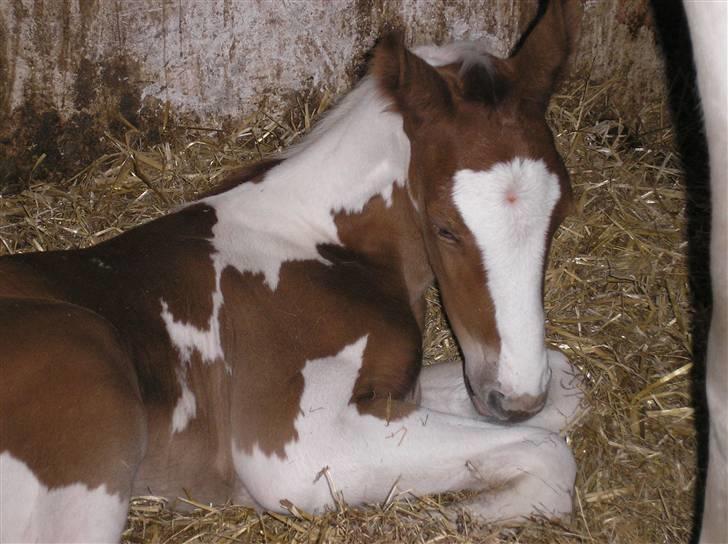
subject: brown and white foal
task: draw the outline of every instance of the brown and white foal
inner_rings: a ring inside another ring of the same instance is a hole
[[[543,114],[575,41],[579,3],[554,2],[510,60],[492,58],[475,43],[408,51],[396,37],[385,38],[375,51],[369,75],[304,142],[279,160],[242,173],[216,194],[90,249],[14,256],[0,259],[0,533],[2,541],[111,541],[120,539],[130,495],[143,492],[174,498],[189,489],[200,502],[231,500],[281,512],[284,499],[315,512],[333,504],[334,489],[352,504],[384,500],[393,485],[421,494],[468,488],[488,490],[465,506],[485,520],[513,519],[539,513],[555,518],[570,513],[575,467],[571,453],[556,433],[576,411],[579,395],[567,386],[570,366],[563,356],[544,348],[542,281],[549,239],[570,205],[569,181]],[[421,369],[423,293],[436,278],[442,290],[445,307],[465,355],[465,366],[452,362]]]

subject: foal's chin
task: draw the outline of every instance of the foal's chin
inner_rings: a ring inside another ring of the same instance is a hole
[[[471,396],[471,400],[476,410],[487,422],[502,425],[510,425],[525,422],[539,413],[541,409],[531,412],[519,411],[504,413],[494,409],[490,408],[477,397]]]

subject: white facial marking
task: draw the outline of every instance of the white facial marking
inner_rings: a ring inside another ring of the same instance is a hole
[[[549,378],[544,339],[544,319],[541,287],[547,231],[554,207],[560,196],[560,188],[557,176],[549,171],[543,161],[517,158],[509,162],[497,164],[487,171],[477,172],[469,170],[458,171],[454,177],[453,199],[465,223],[473,234],[482,254],[483,263],[487,272],[489,290],[495,305],[496,322],[501,341],[501,349],[498,367],[498,380],[505,393],[529,394],[536,395],[542,392]]]
[[[27,465],[4,451],[0,456],[0,542],[118,542],[126,520],[128,502],[117,495],[107,491],[105,485],[92,489],[81,483],[50,489],[41,483]]]

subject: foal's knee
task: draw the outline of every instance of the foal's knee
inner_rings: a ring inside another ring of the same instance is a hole
[[[526,488],[526,493],[533,494],[533,503],[538,512],[540,504],[543,509],[542,513],[548,517],[557,519],[567,517],[571,514],[573,506],[572,496],[576,475],[577,466],[573,455],[566,443],[558,435],[552,434],[535,453],[533,460],[533,471],[529,476],[530,481]]]
[[[466,505],[466,509],[486,522],[521,520],[540,514],[550,519],[560,519],[570,516],[572,509],[572,493],[576,472],[576,465],[572,454],[565,442],[557,434],[535,431],[504,453],[503,458],[492,471],[492,478],[496,485]]]

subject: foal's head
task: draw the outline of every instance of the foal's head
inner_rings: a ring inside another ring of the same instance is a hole
[[[574,43],[580,14],[577,1],[571,4],[552,1],[541,20],[524,39],[514,56],[506,60],[492,58],[471,44],[416,50],[429,62],[407,50],[396,36],[385,38],[374,53],[373,72],[403,118],[411,149],[408,187],[415,216],[421,230],[431,266],[439,284],[447,314],[463,351],[465,380],[477,411],[501,422],[523,419],[539,411],[544,404],[550,375],[544,343],[543,276],[550,239],[571,205],[571,191],[567,172],[557,152],[544,116],[548,101],[563,72]]]

